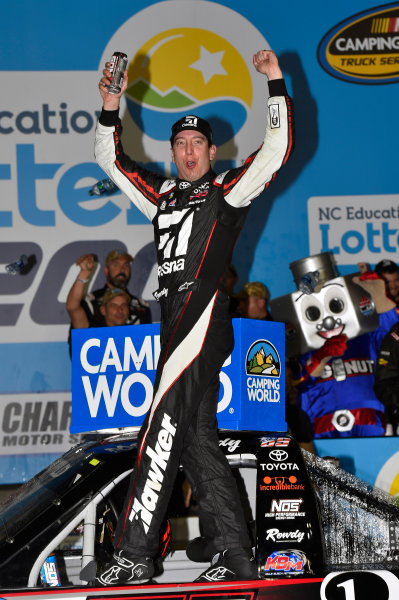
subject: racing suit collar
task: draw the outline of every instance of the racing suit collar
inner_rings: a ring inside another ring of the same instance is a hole
[[[188,190],[193,187],[197,187],[203,183],[204,182],[214,178],[215,174],[212,168],[210,168],[207,173],[206,173],[200,178],[196,180],[192,181],[183,180],[178,178],[176,180],[176,184],[177,188],[183,190],[187,189]]]

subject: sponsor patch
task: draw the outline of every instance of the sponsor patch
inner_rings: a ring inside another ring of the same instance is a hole
[[[277,543],[282,542],[293,540],[299,543],[304,539],[305,533],[297,529],[294,531],[281,531],[276,527],[272,528],[266,530],[266,538],[265,536],[266,541],[272,541]]]
[[[287,460],[288,456],[288,453],[284,450],[278,449],[274,449],[269,452],[269,458],[270,458],[275,461],[280,462]]]
[[[272,553],[267,559],[265,565],[265,571],[270,572],[270,571],[283,572],[291,572],[302,573],[306,562],[306,557],[304,553],[296,550],[287,550],[285,551],[277,551]]]
[[[299,484],[297,478],[293,475],[288,476],[279,476],[275,477],[265,476],[263,480],[265,485],[261,484],[259,487],[260,491],[277,491],[294,490],[298,490],[303,491],[305,488],[304,484]]]
[[[305,512],[301,512],[300,510],[303,499],[301,498],[294,499],[272,499],[269,513],[265,513],[265,517],[272,517],[277,520],[282,519],[293,519],[298,516],[305,516]]]
[[[270,124],[271,129],[278,128],[280,127],[280,120],[279,105],[277,104],[272,104],[269,106],[269,110]]]
[[[267,340],[258,340],[253,343],[248,351],[246,358],[246,373],[249,375],[260,375],[266,377],[280,377],[280,358],[276,349],[273,344]]]
[[[275,470],[299,470],[299,466],[295,463],[290,463],[292,462],[287,463],[283,462],[281,463],[263,463],[262,462],[261,467],[263,471],[266,470],[270,471]]]
[[[272,438],[262,437],[261,440],[261,444],[260,442],[261,447],[286,447],[288,446],[290,442],[290,438],[278,437],[280,438]]]
[[[168,261],[163,262],[162,265],[158,266],[158,277],[162,277],[162,276],[170,274],[170,273],[184,270],[185,263],[185,259],[181,258],[180,259]]]

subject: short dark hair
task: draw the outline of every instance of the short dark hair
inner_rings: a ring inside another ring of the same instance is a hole
[[[377,264],[375,268],[375,272],[379,275],[381,276],[386,273],[394,273],[398,271],[399,269],[398,265],[396,263],[389,259],[384,259],[378,263]]]

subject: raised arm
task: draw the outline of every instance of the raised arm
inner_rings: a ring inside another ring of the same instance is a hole
[[[292,152],[294,143],[294,134],[292,100],[288,96],[282,72],[279,66],[278,59],[274,52],[270,50],[259,50],[253,57],[253,63],[256,70],[261,74],[266,76],[269,90],[269,98],[267,103],[266,126],[266,131],[263,143],[258,150],[249,157],[242,166],[231,170],[223,181],[224,193],[226,201],[233,206],[238,208],[248,206],[274,179],[281,167],[285,164]]]
[[[160,195],[174,185],[164,177],[146,170],[124,153],[121,139],[122,129],[119,113],[120,100],[128,85],[127,71],[125,71],[121,92],[117,94],[110,94],[107,87],[110,81],[109,63],[107,63],[98,85],[103,102],[103,107],[96,130],[95,151],[95,157],[99,165],[112,180],[128,197],[143,214],[151,221],[156,214]]]
[[[78,276],[70,290],[67,298],[66,307],[71,320],[72,327],[76,329],[81,328],[87,328],[89,324],[88,318],[84,310],[81,305],[85,292],[86,286],[95,265],[94,256],[91,254],[85,254],[77,259],[76,264],[81,268]]]

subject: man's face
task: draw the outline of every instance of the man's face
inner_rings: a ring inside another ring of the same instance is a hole
[[[113,326],[124,325],[128,319],[129,313],[129,303],[127,298],[123,295],[116,295],[115,297],[108,301],[106,305],[101,307],[101,312],[105,318],[106,326]]]
[[[399,302],[399,273],[398,271],[394,273],[387,273],[381,274],[385,282],[387,293],[395,302]]]
[[[216,145],[209,146],[207,138],[201,133],[195,130],[185,130],[177,134],[173,142],[172,155],[172,160],[176,165],[179,178],[188,181],[194,181],[199,179],[208,172],[210,166],[210,162],[216,155]]]
[[[114,287],[123,289],[126,287],[130,277],[130,264],[129,259],[125,256],[120,256],[105,266],[104,270],[109,287]]]
[[[260,298],[256,296],[251,295],[247,297],[246,306],[246,317],[253,319],[262,319],[266,316],[267,312],[266,307],[266,301],[264,298]]]

